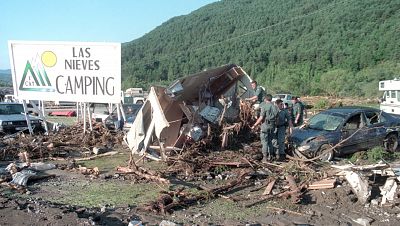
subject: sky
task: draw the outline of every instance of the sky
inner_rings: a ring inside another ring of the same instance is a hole
[[[10,69],[10,64],[8,50],[8,40],[33,41],[67,41],[90,42],[118,42],[123,43],[139,38],[173,17],[187,14],[199,8],[218,0],[0,0],[0,69]]]

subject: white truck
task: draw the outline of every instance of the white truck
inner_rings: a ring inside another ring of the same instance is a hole
[[[379,91],[383,91],[384,92],[380,102],[380,109],[385,112],[392,114],[400,115],[400,78],[396,78],[392,80],[388,80],[380,81],[379,84]]]
[[[142,88],[128,88],[123,94],[123,99],[122,99],[124,104],[142,104],[144,103],[146,98],[145,93]]]

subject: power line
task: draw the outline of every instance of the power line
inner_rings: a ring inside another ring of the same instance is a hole
[[[223,43],[232,41],[247,36],[266,30],[271,29],[271,28],[297,20],[305,18],[329,9],[332,8],[340,3],[348,3],[348,1],[339,1],[330,4],[324,7],[307,14],[297,16],[284,21],[261,28],[233,37],[217,42],[207,45],[183,51],[184,50],[180,51],[174,53],[161,56],[143,63],[141,64],[145,64],[155,61],[153,60],[158,60],[160,61],[164,59],[173,57],[174,56],[178,56],[184,53],[190,52],[194,52],[198,51],[218,45]],[[138,65],[142,65],[140,64],[135,64]]]

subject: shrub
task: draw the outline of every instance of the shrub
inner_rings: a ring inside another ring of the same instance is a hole
[[[381,160],[388,159],[390,158],[390,154],[383,149],[383,147],[375,147],[367,151],[367,153],[368,161],[371,162],[375,163]]]
[[[326,99],[321,99],[315,104],[314,108],[317,109],[324,109],[328,108],[329,104],[329,101]]]

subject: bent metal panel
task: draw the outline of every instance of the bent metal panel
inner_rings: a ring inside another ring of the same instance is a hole
[[[121,77],[121,47],[120,43],[67,42],[9,41],[9,51],[13,82],[14,94],[18,99],[33,100],[58,101],[89,102],[114,103],[120,103]]]

